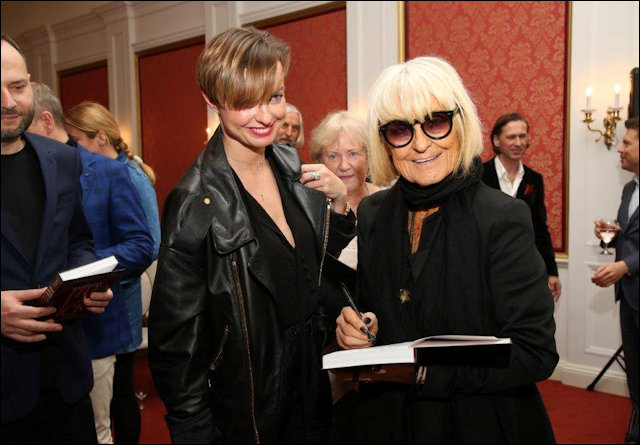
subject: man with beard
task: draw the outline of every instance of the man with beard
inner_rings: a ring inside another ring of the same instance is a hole
[[[75,149],[47,138],[24,134],[34,115],[34,99],[25,59],[16,43],[3,34],[1,42],[1,191],[1,221],[2,227],[1,250],[1,397],[2,443],[33,442],[97,443],[89,394],[93,380],[87,345],[82,326],[77,320],[61,323],[53,322],[54,307],[34,307],[31,300],[37,299],[58,272],[95,261],[92,236],[82,208],[82,195],[78,178],[82,170],[79,155]],[[113,295],[109,292],[94,292],[84,302],[88,310],[96,314],[103,313]]]
[[[529,123],[524,117],[517,113],[509,113],[498,118],[491,132],[491,138],[493,149],[496,154],[494,158],[484,163],[483,176],[483,181],[492,188],[499,189],[512,197],[524,200],[530,208],[534,229],[536,246],[546,265],[549,287],[556,302],[561,294],[561,285],[558,275],[558,270],[550,234],[548,228],[544,192],[544,184],[542,175],[522,163],[522,159],[530,144],[529,137]]]

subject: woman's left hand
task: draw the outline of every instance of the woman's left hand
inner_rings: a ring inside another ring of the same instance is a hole
[[[308,187],[321,191],[330,199],[334,202],[334,209],[338,212],[342,212],[346,209],[347,197],[347,190],[343,181],[332,172],[323,164],[303,164],[301,167],[302,174],[300,178],[300,183]]]

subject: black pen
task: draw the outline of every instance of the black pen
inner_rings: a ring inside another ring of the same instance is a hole
[[[358,316],[362,321],[363,319],[362,314],[357,307],[346,285],[342,281],[340,283],[343,293],[347,299],[350,306]],[[376,339],[375,335],[370,332],[368,328],[365,326],[360,330],[366,334],[370,342],[374,342]]]

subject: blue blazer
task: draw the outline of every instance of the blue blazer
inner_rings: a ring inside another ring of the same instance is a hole
[[[640,207],[635,210],[633,214],[629,218],[628,211],[629,204],[636,184],[634,179],[625,185],[623,189],[621,204],[619,208],[617,219],[621,227],[621,230],[611,245],[616,248],[616,261],[624,260],[629,269],[629,274],[626,275],[615,284],[615,295],[616,301],[624,298],[635,311],[639,311],[639,211]]]
[[[1,290],[21,290],[43,287],[49,284],[59,272],[95,261],[91,232],[83,212],[81,187],[78,179],[83,168],[77,150],[51,139],[25,133],[26,138],[34,148],[40,164],[45,192],[44,210],[35,266],[30,265],[25,257],[23,249],[5,215],[1,214]],[[80,321],[65,322],[60,333],[48,333],[46,342],[28,343],[17,342],[2,336],[1,353],[1,416],[3,424],[26,417],[34,410],[40,392],[41,359],[45,353],[47,358],[48,372],[52,373],[62,398],[66,403],[75,403],[88,394],[94,384],[86,339]]]
[[[125,166],[120,162],[98,154],[93,153],[78,145],[83,166],[82,185],[84,210],[93,235],[97,257],[104,258],[114,254],[118,262],[118,267],[126,269],[122,279],[139,276],[154,260],[153,242],[140,198]],[[81,318],[89,344],[91,359],[98,359],[114,354],[127,352],[132,339],[125,295],[120,282],[112,286],[114,297],[104,313],[99,315],[88,313]],[[141,305],[139,294],[137,304]]]

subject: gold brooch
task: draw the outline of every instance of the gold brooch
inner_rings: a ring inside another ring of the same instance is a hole
[[[403,304],[407,303],[411,298],[411,294],[409,290],[405,289],[400,289],[399,296],[400,302]]]

